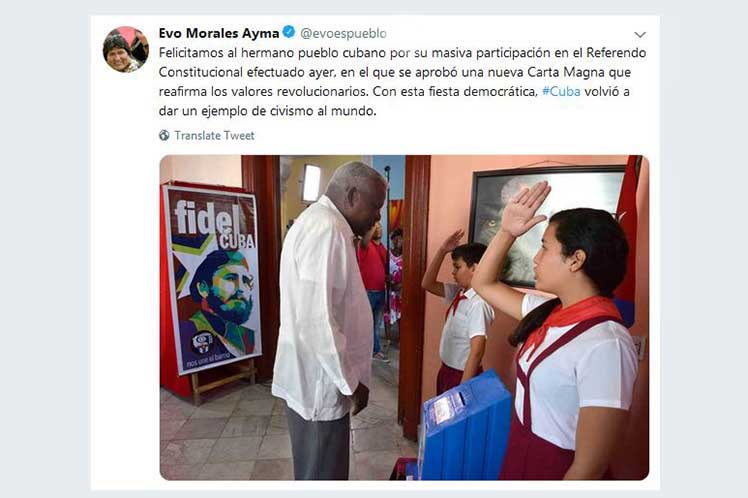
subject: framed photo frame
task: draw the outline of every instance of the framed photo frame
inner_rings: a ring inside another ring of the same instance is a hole
[[[538,212],[550,218],[555,212],[578,207],[601,208],[615,215],[626,164],[619,165],[565,166],[540,167],[474,172],[473,177],[469,232],[469,241],[488,244],[498,230],[504,207],[515,193],[525,186],[530,186],[540,181],[548,181],[553,190]],[[516,287],[534,288],[535,284],[533,265],[532,261],[540,246],[543,233],[548,222],[536,226],[517,240],[510,250],[499,280]]]

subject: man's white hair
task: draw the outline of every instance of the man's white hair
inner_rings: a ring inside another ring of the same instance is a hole
[[[369,181],[374,180],[381,182],[383,186],[387,187],[387,181],[378,171],[362,162],[356,161],[350,161],[337,168],[329,182],[327,188],[327,193],[335,193],[344,194],[350,191],[354,187],[360,190],[369,190]]]

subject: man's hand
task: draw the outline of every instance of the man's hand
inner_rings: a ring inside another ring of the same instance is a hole
[[[361,383],[359,383],[357,387],[352,396],[352,415],[357,415],[361,411],[368,405],[369,391],[368,387]]]
[[[461,239],[465,233],[463,229],[459,229],[454,232],[443,242],[441,246],[441,250],[446,253],[450,252],[456,248],[459,244]]]

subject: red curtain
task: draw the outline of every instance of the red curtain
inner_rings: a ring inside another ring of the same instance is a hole
[[[160,266],[159,272],[160,276],[159,289],[160,307],[160,385],[181,396],[186,397],[190,396],[191,389],[189,376],[180,377],[178,374],[172,313],[168,264],[169,252],[167,246],[163,190],[159,188],[160,203],[159,234],[160,244],[159,256]]]

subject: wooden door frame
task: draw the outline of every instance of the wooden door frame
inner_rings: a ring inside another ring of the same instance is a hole
[[[398,401],[398,420],[403,426],[403,437],[417,441],[421,412],[421,397],[424,333],[425,294],[420,284],[427,265],[428,215],[431,156],[406,156],[405,167],[405,191],[403,228],[405,233],[403,252],[402,318],[400,325],[400,363]],[[255,193],[258,209],[258,256],[261,269],[259,283],[262,294],[262,308],[261,319],[263,355],[256,360],[259,380],[272,379],[280,322],[279,272],[281,244],[279,156],[241,156],[242,185],[245,191]]]
[[[412,440],[417,440],[421,413],[421,394],[423,363],[425,293],[421,287],[421,281],[427,265],[428,216],[431,156],[406,156],[405,167],[405,190],[403,230],[405,234],[403,246],[403,264],[402,311],[400,325],[400,361],[398,403],[398,421],[403,425],[403,436]]]
[[[280,224],[279,156],[241,156],[242,185],[245,191],[255,194],[257,205],[258,232],[257,240],[259,265],[261,269],[259,273],[259,282],[261,298],[261,321],[262,355],[255,360],[258,380],[265,381],[272,378],[278,339],[280,318],[279,269],[281,245]]]

